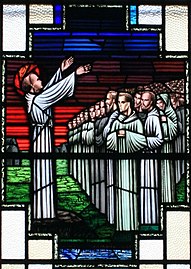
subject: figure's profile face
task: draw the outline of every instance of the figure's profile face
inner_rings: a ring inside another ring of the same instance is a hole
[[[79,125],[81,121],[81,119],[79,115],[77,117],[76,123]]]
[[[104,101],[101,101],[100,104],[100,115],[103,116],[105,115],[105,105]]]
[[[141,106],[141,94],[137,93],[136,93],[134,97],[134,105],[135,109]]]
[[[29,86],[31,86],[31,88],[30,92],[35,94],[39,94],[42,90],[43,89],[42,82],[38,76],[36,74],[32,73],[30,74],[24,79],[24,83]]]
[[[100,106],[101,105],[97,104],[95,106],[95,115],[96,117],[100,117]]]
[[[95,119],[95,111],[94,107],[90,107],[89,112],[90,117],[92,120]]]
[[[170,97],[171,103],[174,109],[176,109],[177,105],[176,95],[175,97],[174,95]]]
[[[107,111],[108,113],[111,109],[113,104],[113,100],[112,95],[111,93],[108,93],[106,97],[106,98],[105,102]]]
[[[127,101],[125,97],[126,96],[119,96],[118,98],[118,102],[119,110],[121,113],[125,113],[129,108],[130,106],[130,102]]]
[[[77,125],[76,119],[75,118],[72,123],[74,129]]]
[[[152,103],[153,103],[151,99],[151,95],[148,93],[143,93],[142,96],[141,101],[141,105],[142,109],[147,111],[151,109],[152,105]]]
[[[165,104],[163,100],[162,99],[158,99],[160,100],[157,100],[156,104],[159,109],[161,110],[165,110]]]
[[[69,122],[68,124],[68,128],[71,129],[72,129],[72,122]]]
[[[89,114],[88,116],[88,111],[85,111],[84,114],[84,119],[87,121],[89,117],[88,118]]]

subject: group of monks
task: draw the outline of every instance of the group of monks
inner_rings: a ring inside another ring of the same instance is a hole
[[[104,100],[99,101],[82,111],[68,123],[68,140],[70,153],[75,153],[69,162],[69,172],[80,184],[82,188],[90,198],[91,201],[101,213],[105,214],[109,223],[115,225],[117,231],[129,231],[138,230],[141,225],[159,225],[160,221],[160,207],[162,203],[174,203],[176,199],[175,187],[185,173],[185,161],[174,158],[170,155],[164,158],[157,158],[157,153],[184,153],[186,149],[185,132],[186,132],[185,121],[184,95],[180,93],[177,88],[175,92],[167,93],[162,89],[156,93],[148,86],[143,89],[137,88],[133,93],[124,88],[116,91],[112,90],[108,91]]]

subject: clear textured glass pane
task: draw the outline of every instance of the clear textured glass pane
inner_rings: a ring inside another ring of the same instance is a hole
[[[25,269],[25,265],[23,264],[19,265],[21,264],[2,264],[1,267],[1,269]]]
[[[142,5],[141,4],[138,8],[138,23],[140,24],[161,25],[162,23],[162,7],[160,6]]]
[[[38,23],[45,24],[53,24],[53,6],[51,5],[30,5],[29,8],[29,23],[32,24],[40,24]]]
[[[172,6],[166,6],[165,11],[165,22],[166,20],[165,28],[166,51],[187,51],[188,49],[188,7],[186,6],[181,6],[176,5]]]
[[[4,210],[6,211],[2,211],[2,255],[2,259],[24,259],[25,257],[25,213],[26,212],[22,211]]]
[[[146,239],[148,240],[141,240],[140,239],[139,244],[140,260],[163,260],[163,240],[153,240]]]
[[[22,51],[26,50],[26,9],[25,5],[3,5],[3,51]]]
[[[32,259],[52,259],[52,240],[29,240],[28,244],[29,250],[29,258]],[[41,249],[41,251],[38,250]]]
[[[167,269],[190,269],[190,265],[188,264],[169,264],[171,265],[167,265]]]
[[[29,264],[28,269],[51,269],[54,267],[52,265],[48,264]]]
[[[167,213],[167,259],[170,260],[189,260],[190,258],[190,213],[188,212],[174,211],[170,211],[168,212]],[[178,252],[177,249],[177,242],[178,244]]]
[[[139,267],[139,269],[162,269],[165,267],[163,265],[157,264],[141,264]]]

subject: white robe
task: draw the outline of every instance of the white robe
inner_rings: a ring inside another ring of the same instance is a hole
[[[68,131],[68,137],[69,149],[70,153],[73,153],[74,151],[73,140],[73,136],[74,130],[72,129]],[[73,176],[74,171],[73,170],[73,159],[70,159],[69,164],[69,174]]]
[[[178,133],[177,137],[174,142],[175,148],[175,153],[185,153],[186,151],[186,123],[185,125],[186,119],[185,121],[186,113],[185,108],[182,106],[178,107],[177,107],[176,111],[178,123]],[[179,183],[183,174],[185,173],[185,160],[183,159],[179,160],[175,160],[175,171],[176,183]]]
[[[129,158],[129,156],[125,159],[116,159],[116,169],[114,182],[115,190],[115,204],[113,209],[115,218],[116,228],[119,231],[123,231],[138,230],[138,191],[137,187],[138,179],[138,172],[139,168],[137,160]],[[110,150],[115,151],[119,153],[133,153],[138,152],[142,150],[146,147],[146,139],[143,133],[143,126],[140,120],[134,112],[128,117],[122,114],[121,113],[118,117],[113,123],[110,133],[107,138],[107,148]],[[121,137],[118,136],[118,130],[125,130],[125,136]]]
[[[162,98],[166,105],[165,104],[165,109],[164,111],[160,111],[161,116],[165,116],[166,117],[166,121],[162,121],[162,129],[164,138],[164,142],[161,148],[161,153],[172,153],[174,152],[173,145],[173,140],[176,138],[177,134],[177,117],[175,112],[170,103],[170,100],[167,94],[163,93],[164,94],[159,94],[159,97]],[[168,203],[175,202],[175,184],[176,182],[174,172],[174,161],[166,158],[161,160],[161,188],[162,202]]]
[[[62,78],[62,74],[59,68],[55,74],[40,94],[36,95],[29,93],[25,96],[27,103],[28,108],[28,112],[30,115],[32,127],[33,137],[31,142],[34,153],[51,153],[53,145],[52,144],[52,127],[53,127],[51,106],[61,99],[71,97],[74,91],[75,74],[73,73],[65,78]],[[44,157],[46,158],[40,159],[33,158],[33,174],[32,178],[33,190],[33,218],[37,219],[56,218],[55,199],[55,181],[53,177],[52,159]]]
[[[158,161],[155,159],[142,159],[141,162],[141,175],[140,196],[141,218],[141,224],[150,224],[157,225],[159,222],[159,199],[158,195],[159,189],[159,182],[158,169],[159,171]],[[147,115],[144,127],[147,140],[147,148],[144,152],[151,153],[157,153],[157,149],[162,145],[163,141],[162,129],[159,116],[159,113],[155,107]]]
[[[114,202],[115,195],[114,191],[115,187],[114,184],[114,160],[110,158],[106,160],[106,176],[107,180],[106,189],[106,196],[107,204],[106,209],[107,219],[110,224],[114,224],[114,208],[115,200]],[[113,111],[115,112],[108,113],[106,117],[104,118],[106,119],[105,126],[102,133],[102,136],[100,136],[96,139],[97,143],[102,144],[103,142],[104,144],[107,139],[108,133],[110,132],[112,124],[113,124],[114,120],[118,118],[119,114],[118,110]],[[109,154],[111,151],[108,149],[106,149],[107,153]]]
[[[96,196],[96,206],[100,211],[102,213],[106,213],[106,184],[107,178],[106,171],[106,160],[102,159],[98,158],[100,159],[95,159],[95,164],[94,162],[95,168],[95,176]],[[103,118],[98,118],[95,122],[95,152],[98,153],[104,153],[106,152],[106,148],[105,144],[103,140],[103,130],[107,122],[108,118],[106,117],[101,117]]]
[[[75,128],[74,127],[73,142],[73,152],[78,154],[81,153],[81,127],[79,126]],[[73,176],[80,184],[82,183],[81,180],[81,160],[78,158],[74,159],[73,160]]]
[[[86,153],[94,153],[95,151],[95,147],[94,143],[95,139],[94,132],[94,122],[88,121],[90,122],[85,123],[82,133],[82,146]],[[89,196],[90,195],[91,202],[95,204],[95,190],[94,185],[95,179],[95,175],[94,158],[93,160],[91,156],[90,158],[86,159],[85,162],[86,166],[88,163],[88,177],[86,178],[86,182],[85,184],[86,188],[86,192]],[[86,171],[87,173],[87,168]]]
[[[81,160],[82,166],[81,165],[82,171],[82,187],[86,192],[89,196],[90,194],[90,160],[87,158],[85,158]],[[82,130],[81,128],[82,133],[81,134],[81,150],[83,154],[87,154],[87,157],[90,151],[90,147],[86,142],[88,141],[86,141],[88,129],[88,122],[84,122],[82,125]]]

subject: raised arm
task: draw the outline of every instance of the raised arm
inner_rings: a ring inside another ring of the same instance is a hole
[[[74,91],[75,78],[75,74],[78,75],[89,73],[91,69],[91,64],[86,64],[88,65],[81,66],[76,69],[76,71],[64,78],[62,78],[61,69],[58,69],[57,73],[56,73],[50,81],[45,87],[45,91],[44,89],[43,92],[36,96],[35,100],[34,102],[44,110],[57,102],[61,99],[63,98],[65,99],[73,95]],[[70,59],[68,63],[64,63],[68,66],[72,61],[72,59]],[[61,77],[61,79],[60,80],[57,78]]]
[[[50,87],[54,85],[56,83],[62,80],[63,79],[62,72],[66,70],[70,66],[73,64],[74,59],[72,56],[67,59],[64,59],[61,64],[61,65],[56,72],[52,77],[48,83],[46,85],[43,90],[45,91],[46,90]]]

